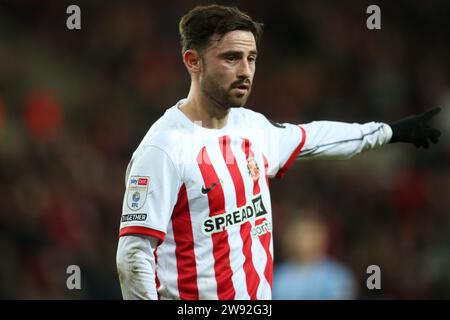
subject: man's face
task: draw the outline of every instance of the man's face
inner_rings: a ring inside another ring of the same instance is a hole
[[[200,77],[200,85],[202,92],[217,104],[226,109],[236,107],[240,107],[244,106],[250,94],[255,70],[255,65],[257,53],[255,39],[251,32],[237,30],[226,34],[218,41],[218,36],[213,36],[209,46],[202,52],[202,62],[203,68]]]

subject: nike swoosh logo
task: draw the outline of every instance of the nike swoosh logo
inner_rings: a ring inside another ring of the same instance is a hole
[[[203,186],[202,185],[202,190],[201,190],[203,194],[207,194],[208,193],[217,185],[219,181],[217,181],[210,186],[211,187],[206,188]]]

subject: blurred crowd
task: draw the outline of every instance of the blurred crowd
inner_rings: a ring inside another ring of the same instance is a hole
[[[199,1],[63,1],[5,0],[0,3],[0,253],[0,299],[121,299],[115,264],[115,257],[125,180],[125,170],[132,153],[150,126],[165,110],[187,94],[190,80],[181,60],[178,32],[178,19]],[[442,106],[443,110],[434,123],[444,132],[440,144],[426,151],[406,145],[390,145],[347,161],[304,161],[296,163],[283,180],[271,180],[274,219],[275,269],[290,261],[295,261],[282,238],[290,222],[313,210],[327,227],[326,255],[339,262],[353,278],[354,291],[346,297],[359,299],[450,298],[450,41],[450,2],[444,1],[380,2],[382,30],[367,30],[367,1],[250,1],[217,3],[237,5],[265,25],[253,91],[248,106],[279,122],[304,123],[316,120],[331,120],[351,122],[381,121],[388,122],[436,106]],[[67,6],[75,3],[81,7],[81,30],[66,29]],[[66,268],[73,264],[81,266],[82,290],[68,290]],[[368,290],[366,267],[376,264],[382,271],[381,290]]]

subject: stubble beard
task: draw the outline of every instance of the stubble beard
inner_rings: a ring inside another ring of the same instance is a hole
[[[214,104],[221,108],[226,110],[232,108],[236,108],[243,107],[247,101],[251,91],[251,86],[246,93],[238,96],[237,94],[232,91],[234,88],[234,82],[227,90],[223,90],[217,82],[214,77],[206,73],[205,70],[205,75],[201,82],[200,86],[202,93],[215,103]]]

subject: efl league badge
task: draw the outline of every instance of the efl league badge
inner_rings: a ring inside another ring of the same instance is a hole
[[[136,191],[135,193],[134,191],[132,198],[133,202],[138,202],[140,199],[140,192]]]
[[[251,156],[247,158],[247,165],[248,171],[251,177],[254,181],[258,180],[260,176],[260,171],[258,166],[256,162],[252,156]]]
[[[148,189],[150,181],[148,177],[136,176],[131,176],[129,182],[127,189],[127,205],[130,210],[136,211],[142,208],[145,203],[147,197]]]

